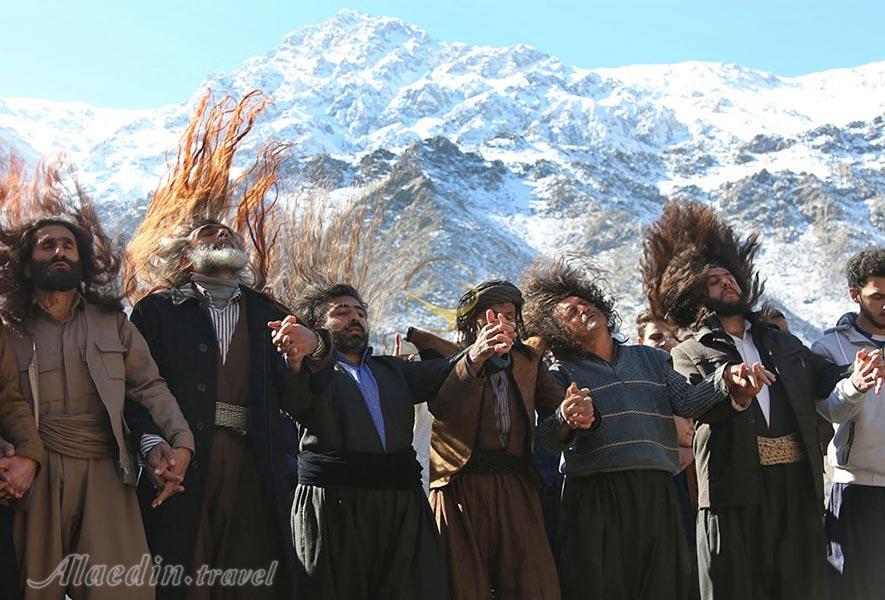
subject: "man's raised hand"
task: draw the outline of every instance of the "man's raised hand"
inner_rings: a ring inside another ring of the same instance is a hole
[[[765,385],[772,385],[776,379],[775,375],[763,367],[761,363],[757,362],[750,366],[745,364],[731,365],[727,368],[724,374],[725,383],[734,401],[741,406],[747,406]]]
[[[595,413],[592,401],[589,394],[590,390],[587,388],[578,388],[574,381],[569,386],[566,392],[566,396],[560,407],[560,411],[565,422],[570,429],[590,429],[594,423],[595,419]]]
[[[317,349],[319,342],[317,334],[311,329],[299,324],[297,317],[288,314],[282,321],[271,321],[266,324],[273,331],[272,340],[277,349],[286,359],[292,371],[300,372],[302,362],[304,358],[310,355]]]
[[[496,314],[489,308],[486,312],[487,324],[478,330],[476,340],[468,352],[468,356],[475,369],[481,369],[486,360],[497,354],[502,355],[510,351],[516,337],[516,331],[515,324],[509,321],[501,314]]]

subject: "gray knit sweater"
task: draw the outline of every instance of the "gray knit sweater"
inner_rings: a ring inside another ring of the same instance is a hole
[[[725,365],[716,370],[712,381],[705,381],[693,386],[672,369],[669,356],[666,352],[646,346],[626,346],[616,343],[613,363],[608,363],[593,355],[583,358],[558,360],[550,370],[565,389],[573,381],[581,388],[589,388],[591,398],[602,417],[600,426],[592,430],[579,430],[565,443],[559,444],[564,456],[561,472],[570,476],[603,472],[646,469],[666,471],[674,475],[678,473],[678,446],[673,414],[693,418],[703,414],[719,402],[730,401],[723,377]],[[563,423],[559,410],[542,424],[542,436],[548,446],[558,443],[558,431]]]

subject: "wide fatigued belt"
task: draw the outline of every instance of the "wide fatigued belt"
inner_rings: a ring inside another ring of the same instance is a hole
[[[770,465],[798,463],[806,460],[806,453],[796,433],[774,438],[757,436],[757,444],[759,457],[761,465]]]
[[[216,426],[230,429],[242,435],[246,435],[248,422],[248,407],[245,406],[233,405],[221,402],[216,402],[215,421]]]
[[[83,459],[93,459],[113,457],[118,454],[117,443],[113,433],[107,413],[89,413],[76,415],[56,414],[42,414],[38,431],[45,448],[63,455]]]
[[[493,451],[475,450],[466,464],[460,472],[464,473],[487,474],[522,473],[526,471],[526,464],[524,458],[505,454],[500,451]]]

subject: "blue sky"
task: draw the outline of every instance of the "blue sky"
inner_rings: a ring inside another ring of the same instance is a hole
[[[691,60],[726,62],[789,76],[839,67],[849,67],[885,59],[885,2],[870,0],[704,0],[574,1],[552,0],[408,0],[335,2],[252,0],[28,0],[4,0],[1,5],[4,25],[0,43],[0,96],[28,96],[122,108],[149,108],[185,100],[209,72],[232,70],[248,57],[268,51],[291,30],[329,18],[342,8],[354,8],[370,14],[396,16],[422,27],[435,39],[499,46],[523,42],[561,58],[565,63],[583,67],[612,67],[640,63],[667,63]]]

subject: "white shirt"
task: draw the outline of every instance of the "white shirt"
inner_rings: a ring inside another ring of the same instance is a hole
[[[751,327],[751,323],[745,320],[745,327],[744,334],[742,338],[729,334],[734,341],[737,350],[744,362],[749,366],[756,362],[762,362],[760,354],[753,341],[752,336],[748,333]],[[756,399],[763,413],[767,426],[770,422],[770,396],[769,389],[767,384],[763,384],[762,388],[756,396]]]

